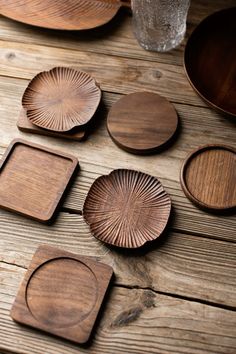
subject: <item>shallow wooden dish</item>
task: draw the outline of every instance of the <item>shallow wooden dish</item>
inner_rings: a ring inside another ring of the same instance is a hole
[[[235,42],[236,34],[236,8],[230,8],[215,13],[204,19],[194,31],[190,37],[186,45],[184,58],[186,74],[193,87],[197,92],[209,105],[223,113],[236,117],[236,46]]]
[[[19,117],[17,123],[18,130],[28,133],[41,135],[53,137],[66,139],[70,140],[81,141],[85,139],[86,137],[86,133],[85,129],[81,130],[79,130],[75,128],[68,132],[56,132],[49,130],[41,128],[31,123],[27,117],[26,112],[23,108],[20,112]]]
[[[21,139],[17,139],[12,141],[0,162],[0,208],[16,212],[42,222],[47,222],[51,220],[65,191],[78,164],[78,160],[71,155],[56,151],[43,146],[31,143]]]
[[[101,91],[96,82],[89,74],[69,68],[63,67],[56,67],[47,72],[41,72],[32,79],[25,91],[22,98],[22,104],[26,111],[27,116],[30,122],[42,128],[58,132],[63,132],[70,131],[72,128],[85,125],[91,120],[97,109],[101,99]]]
[[[34,255],[30,265],[19,290],[11,311],[12,318],[16,321],[64,338],[79,343],[85,343],[89,338],[113,272],[111,267],[96,261],[89,257],[85,257],[74,254],[48,246],[40,246]]]
[[[151,176],[137,171],[122,169],[112,171],[109,175],[99,177],[93,184],[90,189],[84,204],[83,211],[83,215],[90,228],[93,235],[100,240],[109,244],[126,248],[135,248],[140,247],[146,243],[159,237],[165,228],[170,215],[171,206],[171,202],[170,198],[157,178]]]
[[[23,0],[19,1],[13,0],[0,0],[0,10],[2,15],[21,22],[32,25],[46,28],[64,30],[80,30],[91,29],[102,25],[111,20],[122,6],[130,6],[130,2],[127,0],[72,0],[68,1],[60,0],[44,0],[40,1],[36,0]]]
[[[175,134],[178,126],[178,117],[174,107],[167,99],[157,94],[149,92],[136,92],[123,97],[113,105],[108,115],[107,122],[107,129],[113,141],[122,149],[135,154],[150,154],[166,147],[170,142]]]
[[[223,145],[206,145],[191,153],[186,159],[182,167],[180,179],[183,190],[188,198],[199,207],[209,211],[221,212],[236,209],[236,151],[234,148]]]

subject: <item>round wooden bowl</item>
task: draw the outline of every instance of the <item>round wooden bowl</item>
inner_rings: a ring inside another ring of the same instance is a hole
[[[194,204],[203,209],[214,212],[220,212],[232,210],[236,209],[236,151],[234,148],[223,145],[218,145],[207,145],[199,148],[190,154],[186,159],[182,167],[180,179],[183,190],[186,195]]]
[[[236,7],[217,12],[204,19],[194,31],[188,41],[185,50],[184,60],[186,73],[189,80],[196,92],[210,105],[214,108],[223,113],[236,117],[236,44],[235,40],[236,36]]]
[[[131,153],[144,155],[156,152],[167,145],[172,139],[178,127],[178,117],[174,107],[167,99],[157,94],[149,92],[136,92],[123,97],[114,104],[109,112],[107,120],[107,129],[113,141],[122,149]]]
[[[117,13],[121,6],[126,6],[130,7],[130,4],[128,0],[95,0],[94,1],[88,0],[72,0],[68,1],[60,0],[23,0],[19,1],[13,0],[0,0],[1,15],[3,15],[17,21],[32,25],[51,29],[68,30],[82,30],[95,28],[104,24],[111,20]]]
[[[82,126],[89,122],[94,115],[101,100],[101,91],[96,82],[89,74],[69,68],[61,67],[56,67],[49,71],[41,72],[33,78],[24,92],[22,100],[22,104],[26,111],[27,116],[30,122],[42,128],[58,132],[63,132],[68,131],[77,126]]]
[[[122,169],[112,171],[109,175],[99,177],[92,185],[85,201],[83,209],[83,214],[85,219],[88,224],[93,235],[100,240],[104,242],[115,246],[127,248],[136,248],[140,247],[149,241],[157,239],[161,234],[165,228],[169,218],[171,209],[171,200],[158,179],[149,175],[137,171]]]

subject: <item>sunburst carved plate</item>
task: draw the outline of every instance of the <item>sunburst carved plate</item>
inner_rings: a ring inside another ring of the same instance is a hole
[[[83,214],[85,219],[88,224],[93,235],[100,240],[104,242],[115,246],[127,248],[136,248],[140,247],[149,241],[157,239],[163,232],[167,224],[170,215],[171,207],[171,200],[158,179],[144,173],[132,170],[122,169],[118,169],[107,175],[99,177],[92,185],[85,201],[83,209]]]
[[[101,91],[96,82],[90,75],[84,72],[75,70],[71,68],[61,67],[56,67],[49,71],[41,72],[33,78],[24,92],[22,100],[22,105],[26,110],[27,116],[30,122],[42,128],[54,131],[61,132],[68,131],[77,126],[82,126],[89,122],[94,115],[101,100]]]

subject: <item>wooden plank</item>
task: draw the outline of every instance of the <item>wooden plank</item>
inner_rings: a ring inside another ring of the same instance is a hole
[[[182,55],[187,39],[176,49],[166,53],[160,53],[145,51],[139,46],[133,34],[132,23],[131,17],[127,11],[123,9],[115,19],[105,26],[95,30],[79,32],[56,31],[43,29],[29,26],[16,22],[0,16],[1,39],[8,41],[12,41],[28,43],[36,43],[42,45],[53,47],[58,47],[76,50],[81,50],[96,53],[110,54],[118,56],[140,59],[179,65],[182,65]],[[224,0],[211,1],[197,0],[192,0],[188,18],[187,34],[185,38],[188,38],[190,33],[201,20],[210,14],[223,8],[235,6],[235,0],[227,0],[227,4]]]
[[[13,42],[0,41],[1,54],[0,71],[0,75],[17,77],[30,79],[41,71],[48,70],[56,66],[69,66],[79,70],[85,71],[92,75],[101,86],[102,90],[118,93],[127,94],[139,90],[146,91],[152,91],[163,95],[172,101],[189,104],[203,106],[207,106],[193,90],[188,81],[185,75],[183,67],[174,65],[154,62],[150,65],[150,62],[118,57],[80,51],[74,51],[65,49]]]
[[[92,341],[86,346],[78,346],[32,329],[15,324],[10,318],[9,312],[16,293],[25,271],[21,268],[6,264],[0,262],[1,272],[0,305],[0,349],[18,352],[22,350],[26,354],[44,354],[103,353],[151,354],[158,353],[166,354],[173,353],[177,354],[184,353],[198,354],[203,353],[226,354],[235,353],[236,345],[236,317],[234,312],[180,299],[157,294],[149,290],[128,289],[112,287],[106,300],[106,304],[101,313]]]
[[[154,242],[143,249],[137,250],[119,250],[108,247],[91,236],[89,229],[80,215],[64,213],[59,214],[54,224],[50,226],[40,224],[34,221],[25,219],[5,211],[0,211],[0,227],[1,231],[0,248],[0,260],[7,263],[17,264],[22,267],[28,267],[31,258],[37,247],[41,244],[49,244],[78,254],[97,257],[96,259],[113,267],[116,277],[116,284],[134,287],[150,288],[161,292],[183,296],[194,299],[199,299],[224,306],[236,308],[236,276],[235,272],[236,262],[236,244],[231,244],[227,242],[206,239],[202,239],[198,237],[171,232],[165,235],[160,242]]]
[[[109,93],[104,93],[104,102],[99,115],[96,127],[84,143],[74,143],[59,139],[48,138],[19,132],[16,126],[22,93],[27,85],[27,81],[18,79],[1,77],[0,88],[0,116],[1,132],[0,143],[1,147],[0,152],[1,155],[11,140],[18,136],[73,154],[79,158],[81,166],[81,170],[66,201],[64,206],[76,212],[81,212],[84,200],[91,185],[98,176],[109,173],[114,168],[130,168],[137,169],[158,177],[169,192],[174,204],[174,221],[173,228],[180,231],[231,241],[235,241],[236,216],[215,216],[201,211],[190,203],[182,191],[179,182],[179,173],[182,162],[188,153],[199,146],[208,143],[219,143],[227,141],[229,145],[236,146],[234,126],[233,122],[208,109],[200,108],[190,108],[182,104],[175,105],[181,120],[181,130],[179,138],[171,148],[160,154],[144,157],[128,154],[114,145],[107,133],[105,123],[107,112],[113,103],[121,96]]]

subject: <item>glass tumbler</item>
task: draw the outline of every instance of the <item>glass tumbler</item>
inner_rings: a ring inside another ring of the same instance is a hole
[[[179,45],[185,36],[186,28],[186,22],[188,11],[190,4],[190,0],[131,0],[133,15],[133,23],[135,35],[140,45],[147,50],[162,52],[170,50]]]

